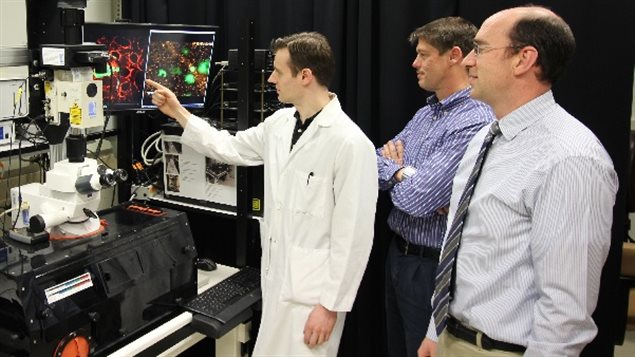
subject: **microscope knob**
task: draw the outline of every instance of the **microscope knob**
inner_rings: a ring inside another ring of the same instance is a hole
[[[83,208],[83,211],[86,216],[90,218],[98,218],[98,216],[91,210],[87,208]]]
[[[90,83],[86,88],[86,94],[91,98],[96,96],[98,92],[98,88],[95,83]]]
[[[104,187],[111,187],[115,185],[116,183],[115,177],[114,177],[112,173],[103,173],[105,174],[101,174],[100,177],[99,181],[103,188]]]
[[[119,183],[126,181],[128,178],[128,174],[126,170],[122,169],[116,169],[113,174],[113,177],[114,175],[116,181]]]
[[[46,224],[43,218],[39,215],[35,215],[30,218],[29,223],[29,227],[32,233],[38,233],[44,231],[46,227]]]
[[[99,175],[102,175],[106,173],[108,169],[107,168],[105,165],[101,164],[99,165],[98,165],[96,170]]]

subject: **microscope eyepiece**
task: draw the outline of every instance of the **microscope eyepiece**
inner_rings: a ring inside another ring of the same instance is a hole
[[[113,175],[117,183],[121,183],[127,180],[128,178],[128,174],[126,170],[122,169],[116,169],[113,173]]]

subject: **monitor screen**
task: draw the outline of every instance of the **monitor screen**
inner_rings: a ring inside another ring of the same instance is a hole
[[[185,107],[201,109],[204,105],[216,34],[215,27],[210,26],[111,23],[85,23],[84,28],[84,41],[105,44],[111,57],[104,73],[95,73],[95,78],[103,80],[104,106],[106,110],[132,110],[155,109],[145,84],[145,78],[153,79],[171,89]]]

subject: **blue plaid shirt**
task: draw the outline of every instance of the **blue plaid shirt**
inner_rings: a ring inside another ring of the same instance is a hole
[[[447,215],[442,215],[435,212],[440,208],[448,206],[450,201],[452,182],[461,159],[471,138],[485,125],[491,122],[495,117],[489,106],[468,96],[472,88],[468,87],[440,101],[433,95],[427,99],[428,105],[419,110],[400,133],[391,140],[395,141],[400,140],[404,143],[404,166],[413,166],[417,171],[413,176],[399,183],[395,183],[392,176],[402,167],[392,160],[383,158],[380,147],[377,151],[378,170],[380,190],[389,190],[394,207],[389,215],[388,224],[393,231],[412,243],[431,247],[440,248],[446,228]]]

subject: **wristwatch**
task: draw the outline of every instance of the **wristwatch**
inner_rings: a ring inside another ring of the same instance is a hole
[[[417,171],[414,167],[410,166],[406,166],[402,169],[401,176],[401,181],[404,181],[409,178],[413,176]]]

